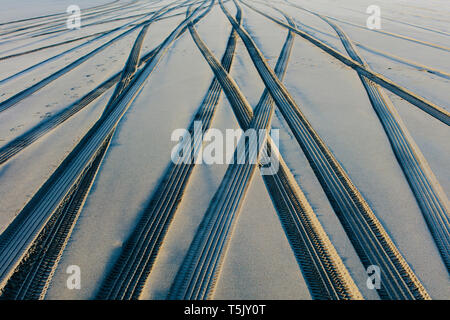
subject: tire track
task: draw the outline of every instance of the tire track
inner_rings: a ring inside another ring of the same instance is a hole
[[[3,290],[2,298],[15,300],[44,299],[47,289],[78,218],[86,198],[101,164],[103,158],[109,146],[111,139],[115,132],[115,127],[107,138],[93,162],[85,169],[86,173],[82,175],[79,182],[74,185],[73,190],[66,198],[63,203],[54,213],[29,250],[29,254],[20,264]],[[123,69],[121,79],[131,79],[132,75],[136,72],[143,40],[148,30],[149,24],[143,26],[133,46],[128,59]],[[119,94],[125,91],[127,83],[120,81],[116,87],[116,92]],[[116,100],[113,95],[107,106],[113,105]]]
[[[450,80],[450,73],[427,66],[426,66],[415,61],[405,59],[388,52],[381,51],[372,47],[367,46],[353,40],[353,44],[359,47],[368,52],[370,52],[382,57],[405,65],[413,68],[419,71],[425,71],[445,79]],[[317,35],[314,33],[319,33],[328,37],[336,39],[340,39],[338,37],[329,33],[318,29],[309,25],[299,22],[297,22],[297,29],[300,24],[304,32],[309,32],[305,29],[309,29],[313,32],[309,33],[313,36]],[[296,7],[299,9],[302,7],[298,6]],[[322,42],[327,43],[326,41],[322,40]],[[258,3],[264,4],[262,1]],[[308,10],[302,8],[302,10],[306,10],[308,12]]]
[[[277,155],[281,166],[280,170],[272,168],[270,174],[263,175],[266,185],[279,214],[291,245],[304,274],[313,298],[320,299],[362,299],[361,295],[314,213],[312,209],[270,138],[260,144],[258,151],[267,143],[267,148]],[[218,190],[214,196],[184,260],[178,272],[169,294],[168,299],[206,299],[212,297],[220,269],[240,206],[257,165],[252,159],[257,159],[256,150],[249,153],[250,149],[247,142],[246,154],[248,161],[244,164],[237,164],[238,155],[235,154],[235,164],[230,165]],[[242,95],[239,89],[226,71],[222,69],[213,55],[200,38],[192,26],[191,33],[194,40],[223,86],[237,118],[243,129],[268,129],[272,118],[274,102],[266,88],[255,110],[255,114],[253,118],[251,107]],[[293,41],[293,34],[289,32],[275,69],[280,78],[284,76]],[[270,163],[264,150],[261,155],[263,163]],[[246,143],[245,138],[238,143]],[[239,106],[244,105],[247,112]],[[286,17],[290,24],[292,20]],[[246,118],[249,113],[251,118]]]
[[[447,47],[435,44],[425,41],[420,40],[413,38],[398,34],[382,30],[374,29],[371,30],[364,26],[356,24],[340,19],[332,17],[326,16],[330,19],[361,29],[366,30],[370,30],[370,31],[382,34],[396,38],[419,44],[433,48],[448,52],[450,52],[450,47]],[[289,4],[293,5],[292,3]]]
[[[425,30],[447,36],[450,36],[450,33],[440,30],[435,29],[428,27],[417,25],[409,22],[401,21],[400,20],[387,17],[383,14],[383,19],[394,22],[396,23],[414,27],[420,29]],[[360,11],[345,7],[340,7],[347,10],[355,12],[360,14],[366,16],[366,12]]]
[[[68,40],[60,42],[46,46],[40,47],[33,49],[4,56],[0,57],[0,61],[24,55],[33,53],[47,49],[75,42],[93,37],[107,33],[109,31],[103,31],[81,37]],[[145,12],[144,14],[140,14],[122,18],[114,19],[114,21],[126,20],[128,19],[146,16]],[[154,22],[171,18],[182,14],[180,13],[176,14],[165,16],[155,19]],[[104,21],[106,22],[96,23],[97,24],[106,23],[110,21]],[[83,26],[86,27],[86,25]]]
[[[271,69],[249,34],[239,26],[223,5],[222,1],[218,1],[230,22],[237,30],[247,49],[254,64],[271,95],[287,122],[308,160],[359,256],[363,264],[366,268],[371,265],[379,266],[384,280],[378,292],[381,298],[390,299],[430,299],[427,292],[394,244],[385,230],[359,191],[353,184],[345,171],[303,114],[284,86]]]
[[[61,27],[66,28],[67,17],[63,17],[63,18],[56,20],[52,22],[45,22],[34,25],[20,27],[14,30],[6,30],[2,33],[0,33],[0,37],[5,36],[0,40],[6,40],[15,38],[19,37],[23,35],[28,35],[33,36],[33,33],[54,28]],[[127,4],[120,7],[86,14],[85,12],[82,16],[83,21],[93,19],[103,15],[115,12],[121,12],[123,8],[127,9],[132,8],[131,4]],[[27,31],[16,35],[13,34],[22,31],[28,30]],[[31,31],[28,29],[33,29],[38,27],[39,29]],[[55,23],[50,25],[49,23]]]
[[[384,16],[383,19],[384,19],[401,24],[402,24],[416,28],[436,33],[447,36],[447,37],[450,36],[450,33],[448,32],[427,27],[418,25],[411,23],[390,18]]]
[[[142,89],[145,82],[182,29],[187,24],[186,19],[174,30],[158,49],[153,58],[139,72],[124,92],[118,99],[114,101],[115,107],[105,116],[99,119],[29,202],[0,237],[0,289],[3,289],[17,267],[29,251],[36,238],[79,181],[86,169],[93,161],[98,154],[107,139],[114,131],[117,125],[131,104]],[[192,15],[196,15],[201,6],[194,11]]]
[[[124,17],[120,17],[122,14],[115,15],[119,18],[112,18],[112,17],[88,23],[83,20],[82,28],[85,30],[86,28],[103,24],[125,20],[148,16],[148,15],[157,12],[152,9],[152,10],[142,13],[133,15],[129,15]],[[58,33],[68,33],[70,34],[74,32],[68,28],[63,28],[58,30],[35,34],[29,37],[30,39],[36,38],[47,35],[53,35],[42,39],[27,43],[7,50],[3,52],[13,51],[17,49],[27,47],[32,45],[62,35]],[[113,30],[113,29],[95,33],[95,35],[106,33]],[[131,26],[135,25],[135,21],[133,21],[126,25]],[[0,42],[0,46],[5,42],[12,42],[7,40]],[[180,5],[178,8],[184,7],[186,5]],[[181,15],[180,13],[172,15],[173,16]],[[167,16],[162,19],[167,19]],[[156,21],[161,19],[154,19]],[[25,38],[19,40],[21,41],[25,39]]]
[[[62,36],[66,33],[70,35],[75,31],[65,28],[57,29],[57,30],[31,34],[27,33],[28,37],[26,37],[14,40],[10,40],[4,39],[0,42],[0,46],[6,43],[17,41],[31,40],[48,35],[53,35],[48,37],[23,44],[6,50],[5,52],[13,51],[20,48],[28,47],[34,44],[51,39],[58,36]],[[139,17],[143,17],[156,12],[152,10],[148,11],[147,9],[146,13],[131,15],[120,18],[121,14],[116,15],[117,18],[111,19],[113,18],[98,20],[90,23],[86,23],[83,19],[82,29],[87,29],[88,27],[97,26],[103,24],[125,20],[128,20]],[[109,30],[102,32],[97,32],[98,34],[103,33],[110,31]]]
[[[5,300],[44,300],[49,285],[58,265],[63,252],[69,240],[83,207],[88,194],[97,174],[112,137],[112,133],[106,140],[99,153],[95,158],[71,193],[67,196],[63,205],[57,209],[37,238],[30,249],[28,254],[16,269],[3,290],[0,299]]]
[[[128,58],[124,68],[120,79],[112,96],[109,100],[114,101],[120,95],[129,84],[133,78],[137,70],[139,63],[140,54],[143,42],[149,28],[149,24],[145,24],[142,29],[136,40],[132,50]],[[104,115],[110,110],[106,109],[105,108]]]
[[[415,196],[424,216],[426,222],[433,237],[448,271],[450,272],[450,222],[448,218],[449,212],[448,200],[446,195],[424,156],[407,129],[403,122],[394,105],[387,95],[382,92],[379,86],[363,76],[359,76],[368,94],[372,105],[382,124],[391,144],[393,150]],[[357,61],[366,68],[371,69],[359,54],[347,34],[336,24],[320,14],[315,14],[330,25],[337,33],[351,58]]]
[[[29,50],[17,53],[4,56],[0,57],[0,61],[20,56],[36,52],[55,47],[70,43],[75,42],[82,40],[100,35],[106,33],[107,31],[103,32],[100,32],[89,35],[68,40],[49,45]]]
[[[116,83],[121,79],[122,72],[118,72],[81,98],[50,118],[41,122],[23,134],[13,140],[4,146],[0,148],[0,165],[6,162],[30,145],[54,129],[80,111],[106,92]],[[161,46],[161,44],[141,58],[139,62],[139,67],[150,60]],[[184,28],[177,37],[177,40],[187,30]],[[194,25],[203,17],[200,16],[194,20]],[[163,19],[164,17],[158,18]]]
[[[137,15],[125,16],[127,17],[116,18],[111,20],[109,19],[105,19],[87,24],[83,24],[81,28],[85,28],[93,26],[97,26],[103,24],[125,20],[127,20],[138,17],[142,17],[146,15],[144,14],[135,14]],[[59,33],[67,32],[67,30],[63,29],[59,29],[61,30],[51,31],[44,33],[34,35],[30,38],[36,38],[42,36],[49,35],[53,35]],[[165,19],[176,16],[181,15],[181,13],[177,13],[170,16],[165,16],[164,18],[156,19],[154,20],[160,20]],[[184,5],[180,5],[177,9],[184,7]],[[156,11],[151,11],[148,13],[153,13]],[[54,36],[44,39],[44,40],[48,39],[53,37]],[[133,24],[130,25],[134,25],[134,22]]]
[[[72,70],[81,64],[105,49],[115,42],[146,24],[152,22],[163,14],[176,8],[166,9],[172,4],[169,4],[158,12],[153,14],[152,17],[145,21],[140,23],[115,37],[108,42],[93,50],[66,66],[24,90],[1,102],[0,105],[0,113],[8,109],[32,94],[41,89],[53,81]],[[6,81],[18,75],[10,76]],[[58,53],[58,57],[62,55]],[[48,59],[44,62],[50,61]],[[25,72],[23,70],[19,73]],[[74,50],[73,47],[70,51]],[[39,63],[40,66],[43,63]],[[96,40],[93,39],[89,41]],[[29,68],[34,68],[35,66]],[[0,83],[4,81],[3,79]]]
[[[29,72],[48,63],[64,56],[69,53],[79,49],[87,45],[95,42],[106,37],[107,36],[121,30],[131,27],[130,29],[117,36],[106,43],[102,45],[88,53],[84,56],[76,60],[64,68],[70,67],[73,63],[74,67],[73,68],[77,66],[86,60],[86,56],[90,57],[102,51],[116,41],[120,39],[135,30],[149,21],[153,21],[157,17],[157,13],[148,13],[144,17],[152,16],[151,18],[134,26],[134,28],[132,25],[140,20],[144,18],[139,18],[125,24],[121,26],[114,28],[99,35],[94,38],[74,47],[53,56],[25,69],[18,72],[4,79],[0,80],[0,85],[5,83]],[[1,105],[8,100],[4,100],[0,105],[0,113],[2,109]],[[54,73],[55,75],[62,70],[65,70],[63,68]],[[82,61],[78,63],[78,61]]]
[[[149,14],[157,12],[153,9],[148,8],[149,4],[139,6],[138,5],[130,7],[125,8],[125,10],[114,10],[119,12],[115,15],[98,20],[94,20],[93,22],[87,23],[85,22],[97,18],[97,15],[91,17],[87,19],[83,15],[83,20],[82,28],[84,29],[91,26],[95,26],[112,22],[130,19],[135,17],[144,16],[146,14],[139,14],[122,17],[125,15],[131,10],[140,12],[147,11]],[[27,38],[35,38],[47,35],[51,35],[59,33],[70,33],[72,30],[68,30],[65,23],[62,23],[57,26],[45,27],[38,30],[34,31],[34,33],[24,33],[24,35],[29,35],[28,37],[17,40],[23,40]],[[184,7],[184,5],[181,5],[176,9]],[[102,18],[105,14],[101,14]],[[175,1],[179,2],[180,0]]]
[[[369,79],[387,89],[393,93],[409,102],[439,120],[448,125],[450,125],[450,112],[443,108],[414,93],[392,81],[380,74],[365,68],[358,62],[344,55],[307,33],[291,26],[285,23],[280,20],[269,15],[251,5],[246,0],[238,0],[242,3],[254,11],[282,26],[291,30],[298,35],[312,43],[327,53],[355,70]]]
[[[209,128],[215,113],[222,91],[218,80],[214,78],[203,100],[188,129],[194,139],[192,146],[194,153],[190,155],[186,154],[175,163],[171,161],[160,183],[152,196],[148,205],[134,230],[124,245],[119,257],[103,282],[96,296],[97,299],[108,299],[112,300],[125,299],[138,299],[146,282],[158,253],[159,249],[188,184],[201,143],[201,136],[194,135],[195,123],[201,120],[203,133]],[[237,34],[232,29],[222,60],[225,68],[230,69],[233,61]],[[237,15],[238,22],[241,15]]]
[[[30,21],[33,20],[41,19],[58,16],[67,14],[65,12],[63,13],[58,13],[47,15],[36,17],[29,18],[12,21],[0,23],[0,26],[17,23]],[[119,0],[115,0],[111,2],[106,4],[95,6],[86,9],[83,11],[88,11],[96,9],[113,5],[115,3],[121,1]]]
[[[393,54],[385,52],[379,50],[362,44],[357,42],[352,42],[357,46],[367,51],[378,55],[396,62],[399,62],[403,64],[414,68],[420,71],[425,71],[431,74],[438,76],[447,80],[450,80],[450,73],[420,64],[420,63],[402,58]]]
[[[118,73],[110,78],[90,92],[52,117],[38,124],[28,131],[13,140],[4,146],[0,148],[0,165],[6,162],[30,145],[58,126],[63,123],[106,92],[116,83],[117,83],[120,77],[120,73]]]

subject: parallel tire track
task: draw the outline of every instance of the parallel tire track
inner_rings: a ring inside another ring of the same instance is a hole
[[[51,29],[52,28],[61,27],[64,29],[66,25],[67,17],[63,17],[63,18],[56,20],[52,22],[45,22],[39,23],[35,25],[18,27],[14,30],[7,30],[1,33],[0,34],[1,40],[4,40],[21,36],[22,35],[26,35],[33,38],[35,32]],[[127,4],[120,7],[109,9],[101,10],[97,12],[87,13],[83,13],[83,21],[88,20],[111,13],[118,11],[121,12],[123,8],[128,9],[128,7],[133,7],[129,5],[131,4]],[[39,29],[31,31],[28,29],[33,29],[38,27]],[[21,31],[26,31],[15,35],[13,34]],[[2,37],[6,35],[8,37]]]
[[[433,48],[441,50],[448,52],[450,52],[450,47],[447,47],[421,40],[395,33],[377,29],[369,29],[365,26],[356,24],[348,21],[346,21],[332,17],[328,17],[328,18],[336,21],[339,22],[350,25],[354,27],[368,31],[374,32],[386,35],[392,37],[416,43]]]
[[[46,59],[1,80],[0,79],[0,84],[5,83],[24,74],[44,65],[49,62],[60,58],[71,52],[72,52],[106,37],[107,36],[123,29],[130,28],[121,34],[120,34],[104,44],[91,51],[84,56],[80,58],[49,76],[52,79],[66,73],[85,61],[89,58],[104,50],[106,48],[118,40],[150,21],[156,20],[158,12],[144,14],[144,17],[153,16],[151,18],[136,25],[133,25],[144,18],[139,18],[125,24],[112,29],[105,32],[99,33],[96,37]],[[7,99],[0,104],[0,112],[2,109],[2,104],[8,101]],[[63,70],[65,73],[60,74]],[[41,82],[47,79],[46,77]],[[22,94],[20,92],[16,95]]]
[[[149,24],[144,25],[135,42],[125,65],[125,67],[122,72],[121,77],[112,96],[109,100],[113,101],[120,95],[129,84],[134,76],[136,72],[139,65],[139,61],[141,50],[142,45],[148,30]]]
[[[0,57],[0,61],[11,58],[32,53],[54,47],[94,37],[94,38],[62,52],[35,64],[12,75],[0,80],[0,85],[39,67],[41,67],[47,63],[56,59],[60,58],[69,53],[79,49],[88,44],[92,43],[120,30],[133,27],[137,25],[139,20],[157,12],[153,11],[148,12],[122,18],[118,18],[113,20],[108,20],[101,22],[97,22],[90,24],[84,24],[83,28],[93,25],[96,25],[108,22],[114,21],[127,20],[137,18],[135,20],[109,30],[103,31],[77,38],[68,40],[45,46],[9,55]],[[179,13],[173,15],[163,16],[160,12],[159,15],[153,17],[152,21],[154,22],[180,15]],[[182,4],[167,11],[170,11],[184,7],[186,5]],[[146,24],[146,20],[140,24],[141,25]]]
[[[134,26],[115,37],[106,43],[100,46],[81,57],[38,82],[7,99],[0,103],[0,113],[8,109],[27,97],[31,95],[65,74],[77,67],[92,57],[104,50],[115,42],[120,39],[141,27],[153,21],[162,15],[179,7],[178,6],[168,9],[170,4],[164,7],[159,11],[154,13],[150,18]],[[6,81],[45,63],[49,61],[62,56],[68,52],[70,52],[88,43],[96,40],[106,35],[126,27],[133,23],[133,21],[123,26],[114,29],[100,36],[78,46],[70,49],[51,58],[50,58],[16,74],[0,81],[0,83]]]
[[[64,250],[66,246],[80,214],[83,206],[109,145],[112,134],[106,140],[99,153],[83,175],[72,191],[66,198],[64,204],[60,206],[50,219],[35,241],[30,249],[28,254],[16,269],[15,273],[13,274],[3,290],[0,298],[7,300],[40,300],[44,299],[49,285]]]
[[[189,181],[190,176],[195,165],[196,152],[201,144],[201,136],[194,135],[195,123],[199,121],[203,124],[200,130],[204,133],[210,126],[222,91],[216,78],[214,78],[203,100],[188,129],[194,139],[191,150],[195,150],[192,155],[184,155],[177,163],[171,162],[164,175],[161,182],[157,187],[148,205],[134,230],[126,242],[119,257],[103,282],[96,298],[101,299],[138,299],[150,272],[168,228],[175,214]],[[225,68],[230,69],[233,61],[237,34],[232,29],[222,60]],[[237,16],[238,22],[241,16]]]
[[[441,77],[445,79],[450,80],[450,73],[424,65],[415,61],[409,60],[395,55],[389,52],[382,51],[355,41],[353,41],[354,45],[361,48],[366,51],[377,55],[395,62],[397,62],[413,68],[419,71],[425,71],[431,74]],[[315,33],[319,33],[328,37],[332,38],[339,39],[338,36],[303,23],[301,22],[297,22],[297,27],[299,26],[303,27],[305,32],[309,32],[305,30],[307,29],[311,30],[311,36],[316,36]],[[295,7],[310,12],[308,13],[314,14],[314,13],[306,9],[299,6]],[[257,1],[262,4],[268,4],[266,3]],[[289,2],[287,3],[292,6]],[[322,41],[326,43],[326,41]]]
[[[21,300],[26,299],[43,299],[46,293],[49,284],[81,211],[82,207],[97,173],[115,130],[114,128],[105,141],[98,154],[91,164],[85,170],[86,172],[74,186],[73,191],[68,194],[62,204],[52,216],[29,250],[29,254],[20,264],[3,290],[2,298],[7,299]],[[131,79],[132,75],[136,72],[143,40],[148,30],[148,24],[143,27],[135,41],[126,64],[123,69],[121,79]],[[116,99],[126,88],[129,82],[119,82],[116,87],[115,96],[110,99],[108,106],[113,106]]]
[[[8,59],[17,57],[28,54],[33,53],[55,47],[75,42],[93,37],[106,33],[106,30],[105,32],[101,32],[88,35],[68,40],[45,46],[36,48],[21,52],[8,55],[0,57],[0,61]]]
[[[424,156],[408,131],[396,109],[391,101],[378,85],[369,80],[360,74],[359,76],[367,92],[371,102],[383,126],[391,144],[391,146],[420,206],[427,224],[440,252],[448,271],[450,271],[450,228],[448,199],[446,195]],[[316,15],[332,26],[339,36],[344,46],[351,57],[369,69],[368,65],[358,53],[349,37],[340,27],[323,16],[318,14]]]
[[[291,245],[304,274],[314,299],[362,299],[361,295],[306,199],[272,141],[268,138],[267,147],[280,163],[280,169],[272,166],[265,151],[261,150],[262,164],[270,164],[270,172],[266,172],[263,177],[275,206],[279,214]],[[230,164],[219,188],[211,202],[172,286],[168,298],[173,299],[207,299],[213,296],[215,285],[237,215],[257,163],[251,161],[257,158],[257,150],[251,152],[247,142],[247,164]],[[218,62],[200,38],[194,27],[189,27],[194,40],[217,77],[220,81],[238,120],[243,129],[254,128],[269,128],[273,111],[274,102],[266,88],[255,110],[255,114],[253,118],[251,108],[227,72],[219,66]],[[289,32],[274,71],[281,77],[284,77],[293,42],[293,34]],[[264,146],[265,141],[260,141],[260,146]],[[246,107],[246,112],[241,108],[242,104]],[[235,160],[239,157],[235,153]],[[246,118],[249,113],[251,118]],[[291,23],[291,19],[285,17]]]
[[[33,20],[43,19],[48,18],[52,18],[56,16],[61,16],[66,14],[65,12],[63,13],[58,13],[41,16],[36,17],[28,18],[17,20],[5,22],[0,23],[0,26],[17,23],[30,21]],[[88,8],[84,9],[84,11],[88,11],[96,9],[113,5],[115,3],[121,1],[119,0],[113,0],[115,1],[101,5],[95,6]]]
[[[143,25],[145,23],[142,23],[120,34],[108,42],[93,50],[64,67],[22,91],[5,100],[0,103],[0,113],[10,108],[27,97],[31,95],[65,74],[72,70],[81,64],[105,49],[116,41],[120,39],[134,31]],[[96,40],[93,39],[89,41]],[[73,50],[73,48],[68,50]],[[59,54],[59,56],[63,54]],[[100,36],[103,37],[104,35]],[[12,76],[15,77],[16,75]]]
[[[369,79],[409,102],[445,124],[450,125],[450,112],[443,108],[414,93],[409,90],[390,80],[382,75],[371,70],[369,70],[353,59],[344,55],[307,33],[291,26],[278,19],[267,14],[251,5],[246,0],[238,0],[251,9],[272,21],[286,28],[291,30],[295,33],[318,47],[335,58],[352,68]]]
[[[262,54],[248,33],[238,24],[219,0],[223,11],[237,31],[244,43],[256,68],[292,131],[308,160],[357,252],[364,266],[376,265],[380,267],[384,281],[379,292],[381,298],[394,299],[430,299],[429,295],[401,254],[359,191],[353,184],[345,171],[303,114],[284,86],[265,61]]]
[[[3,289],[17,267],[26,255],[37,237],[57,210],[80,180],[85,170],[95,159],[105,142],[114,130],[121,119],[143,87],[144,83],[183,28],[188,21],[184,21],[174,30],[158,49],[153,58],[139,72],[130,84],[114,103],[115,105],[106,116],[99,119],[61,164],[47,181],[33,197],[0,237],[0,289]],[[198,14],[196,9],[192,15]]]
[[[122,72],[118,72],[81,98],[48,119],[45,120],[10,142],[4,146],[0,148],[0,165],[6,162],[30,145],[54,129],[80,111],[106,92],[117,82],[121,79]],[[150,60],[160,48],[162,46],[158,46],[142,57],[139,62],[139,67]],[[177,37],[177,40],[187,30],[184,28]],[[194,24],[200,20],[202,16],[200,16],[194,20]]]
[[[140,12],[146,12],[148,13],[143,13],[132,15],[127,16],[123,16],[125,12],[121,12],[112,17],[94,21],[89,23],[85,23],[86,21],[84,18],[83,21],[82,28],[86,29],[85,28],[93,26],[97,26],[103,24],[125,20],[129,20],[135,18],[144,16],[156,12],[152,9],[151,11],[146,11],[150,9],[145,9],[149,5],[145,5],[141,8],[134,8],[130,7],[125,10],[130,10],[131,8]],[[61,28],[55,28],[48,30],[41,30],[43,31],[31,34],[26,38],[35,38],[48,35],[53,35],[57,33],[62,33],[67,32],[67,28],[63,24]],[[185,7],[185,5],[179,5],[176,9],[180,8]],[[179,14],[174,14],[174,16],[181,15]],[[181,0],[176,0],[179,1]],[[21,40],[24,38],[20,39]]]
[[[229,165],[225,175],[207,210],[191,244],[170,291],[168,299],[199,300],[211,297],[228,242],[241,205],[252,176],[256,168],[256,160],[260,152],[261,140],[258,149],[251,153],[249,151],[249,144],[244,137],[238,142],[245,145],[244,163],[237,164],[238,157],[235,151],[235,165]],[[255,129],[266,129],[269,125],[273,110],[272,106],[268,103],[267,93],[258,106],[258,111],[251,121],[249,127]],[[214,59],[211,53],[201,41],[197,32],[189,25],[192,37],[202,52],[207,61]],[[242,103],[249,112],[251,108],[247,101],[243,100]],[[220,63],[215,59],[216,66]]]

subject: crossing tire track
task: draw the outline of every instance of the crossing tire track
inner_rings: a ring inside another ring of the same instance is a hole
[[[231,23],[237,30],[246,47],[254,64],[276,104],[283,115],[313,169],[327,196],[358,254],[364,266],[376,265],[380,267],[385,280],[378,292],[380,297],[390,299],[431,299],[423,286],[392,241],[384,228],[350,178],[318,134],[313,128],[287,90],[271,69],[249,34],[240,26],[236,22],[220,0],[219,1],[222,9]]]

